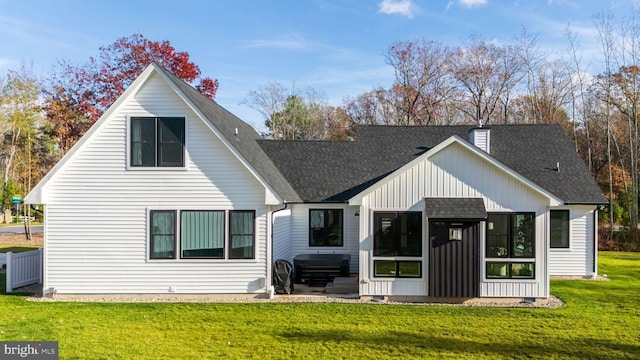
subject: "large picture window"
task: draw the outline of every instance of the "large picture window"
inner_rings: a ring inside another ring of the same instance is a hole
[[[569,215],[569,210],[550,210],[550,248],[570,248]]]
[[[398,256],[409,256],[418,257],[422,255],[422,212],[376,212],[374,215],[375,232],[374,233],[374,245],[373,256],[387,256],[391,257]]]
[[[181,242],[182,258],[224,258],[224,235],[225,211],[181,211]]]
[[[309,209],[309,246],[315,247],[320,246],[339,247],[343,246],[343,209]]]
[[[489,213],[487,219],[486,242],[486,258],[497,260],[486,261],[486,277],[490,279],[509,278],[521,278],[528,279],[535,278],[535,254],[535,213]]]
[[[169,117],[132,117],[130,122],[131,124],[131,143],[130,165],[133,167],[184,167],[185,122],[185,118]]]
[[[255,210],[233,210],[229,211],[221,210],[150,210],[150,234],[149,239],[150,259],[176,259],[178,253],[182,259],[255,259]]]

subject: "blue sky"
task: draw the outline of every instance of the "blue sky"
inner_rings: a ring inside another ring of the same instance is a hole
[[[600,45],[593,20],[593,14],[610,11],[620,18],[640,3],[636,0],[323,0],[270,1],[252,0],[205,1],[133,0],[123,1],[15,0],[0,0],[0,74],[5,74],[8,69],[17,69],[24,60],[38,76],[46,77],[60,59],[81,63],[98,54],[98,46],[111,44],[118,38],[138,33],[153,41],[168,40],[177,50],[187,51],[204,75],[220,80],[217,102],[257,128],[263,121],[258,113],[242,103],[248,92],[272,82],[278,82],[289,88],[313,88],[325,94],[328,104],[340,105],[344,96],[354,96],[379,86],[388,87],[392,82],[393,70],[385,64],[383,53],[392,42],[423,39],[439,41],[450,47],[462,45],[470,34],[478,34],[488,41],[506,43],[521,31],[523,25],[539,37],[539,47],[555,56],[567,54],[568,45],[565,32],[568,26],[577,34],[583,60],[594,72],[599,66]]]

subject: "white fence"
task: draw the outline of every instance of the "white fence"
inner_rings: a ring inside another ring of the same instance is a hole
[[[6,293],[11,293],[14,289],[31,284],[42,283],[42,278],[43,270],[42,266],[43,262],[43,256],[42,249],[31,251],[18,253],[6,252]]]

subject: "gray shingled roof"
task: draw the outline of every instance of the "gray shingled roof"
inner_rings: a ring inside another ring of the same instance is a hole
[[[258,143],[305,202],[344,202],[451,136],[455,135],[468,140],[468,133],[474,126],[455,126],[404,127],[400,126],[357,126],[355,141],[337,142],[309,141],[283,141],[263,140]],[[491,156],[536,184],[568,203],[605,204],[606,199],[559,125],[500,125],[491,127]],[[556,170],[556,163],[560,163],[560,171]]]
[[[433,219],[438,219],[479,220],[487,218],[487,214],[483,199],[481,198],[425,198],[425,212],[427,217]]]
[[[158,65],[156,67],[166,75],[264,180],[287,202],[345,202],[399,168],[453,135],[466,139],[473,126],[441,126],[419,127],[385,126],[358,126],[356,139],[352,141],[282,141],[264,140],[252,127],[200,93],[182,80]],[[551,193],[568,203],[603,204],[607,203],[606,199],[560,127],[556,125],[500,125],[491,127],[491,156]],[[559,162],[560,172],[555,168]],[[234,135],[237,127],[239,136]]]
[[[184,94],[199,110],[206,118],[228,141],[263,179],[287,202],[301,202],[300,198],[290,184],[281,174],[271,160],[262,150],[256,141],[262,138],[253,128],[219,105],[199,92],[191,86],[162,67],[156,64],[158,69],[164,73]],[[235,135],[235,129],[238,129],[238,136]]]

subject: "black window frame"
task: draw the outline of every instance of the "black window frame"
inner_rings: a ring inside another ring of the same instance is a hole
[[[535,212],[489,212],[486,221],[485,248],[485,278],[489,280],[511,279],[512,280],[535,280],[536,276],[536,216]],[[519,255],[516,254],[517,247],[516,242],[517,234],[516,224],[518,216],[531,216],[530,226],[531,234],[531,256]],[[489,234],[492,231],[498,230],[488,228],[493,216],[506,217],[506,233]],[[491,244],[499,244],[499,241],[491,242],[490,237],[506,237],[506,247],[503,255],[493,255],[501,252],[491,248]],[[531,266],[531,273],[528,275],[514,275],[514,266],[523,265]],[[505,266],[504,275],[491,275],[490,266]]]
[[[255,210],[230,210],[228,217],[228,235],[227,239],[228,247],[228,252],[227,259],[255,259],[256,239],[256,233],[255,214],[256,214]],[[252,213],[252,226],[251,237],[252,241],[251,246],[251,256],[241,255],[239,250],[233,250],[238,248],[234,247],[234,236],[243,236],[250,235],[247,233],[233,233],[234,227],[232,223],[233,219],[233,214],[242,214],[245,213]]]
[[[344,247],[344,209],[330,209],[314,208],[309,210],[308,214],[309,216],[308,227],[309,231],[308,244],[309,247]],[[336,224],[329,224],[329,220],[336,218],[335,214],[339,214],[339,240],[336,244],[331,238],[332,235],[338,235],[338,233],[333,233],[330,229],[331,227],[336,228]],[[323,228],[313,227],[313,212],[323,212]],[[332,212],[332,217],[327,215]]]
[[[150,237],[149,252],[150,250],[149,258],[155,260],[173,260],[177,258],[178,249],[177,248],[177,210],[151,210],[149,220],[149,239]],[[163,234],[156,233],[153,226],[154,222],[154,214],[173,214],[173,234],[167,233],[168,234],[161,233]],[[173,238],[173,252],[171,256],[155,256],[156,236],[167,236],[172,234]]]
[[[256,236],[257,238],[256,210],[230,210],[208,209],[153,209],[148,212],[148,222],[149,260],[182,260],[186,261],[193,260],[254,260],[256,259]],[[223,242],[222,257],[201,255],[197,256],[184,256],[183,251],[184,247],[183,240],[183,218],[182,214],[188,212],[224,212],[223,235]],[[173,216],[173,232],[172,236],[173,252],[170,257],[162,257],[154,256],[154,250],[156,243],[156,236],[168,235],[154,233],[153,224],[153,216],[158,213],[171,213]],[[245,236],[249,234],[234,234],[232,228],[232,213],[251,213],[251,236],[251,253],[248,255],[239,255],[232,251],[233,239],[234,235]]]
[[[514,262],[492,261],[487,261],[485,266],[486,278],[489,279],[518,279],[531,280],[536,278],[535,262]],[[489,267],[493,265],[505,265],[505,274],[501,276],[502,275],[490,275]],[[514,265],[527,265],[531,266],[531,271],[529,275],[522,274],[522,269],[516,274],[514,269]]]
[[[549,236],[550,248],[555,249],[569,249],[571,244],[570,239],[570,210],[566,209],[551,209],[550,212],[550,217]],[[554,214],[558,215],[563,214],[562,219],[554,218]],[[554,241],[561,237],[560,242]],[[562,221],[562,223],[556,223],[556,221]],[[553,233],[557,231],[561,233]]]
[[[423,227],[422,212],[417,211],[393,212],[382,211],[378,212],[374,212],[374,227],[373,250],[373,256],[380,257],[422,257],[423,249]],[[412,247],[402,246],[402,242],[403,236],[409,237],[413,237]],[[406,217],[407,232],[403,232],[403,218]],[[418,233],[412,233],[408,227],[415,229]],[[411,225],[409,222],[411,220],[417,221]]]
[[[184,117],[130,117],[130,143],[129,166],[133,168],[181,168],[185,167],[185,155],[186,121]],[[154,135],[141,133],[140,140],[134,139],[134,128],[138,122],[153,122],[153,126],[141,127],[141,131],[149,131],[153,128]],[[135,155],[140,147],[140,163],[135,162]],[[175,131],[170,131],[171,129],[178,130],[179,134],[175,134]],[[179,148],[179,150],[169,151],[172,148]],[[173,136],[167,136],[166,134],[175,135]]]
[[[180,250],[180,259],[225,259],[225,253],[227,245],[226,236],[226,215],[225,210],[190,210],[180,210],[179,213],[180,236],[179,240]],[[204,249],[194,250],[185,250],[184,223],[184,213],[195,213],[197,212],[205,212],[222,213],[223,222],[222,225],[222,249],[216,252],[221,253],[215,256],[213,251]],[[185,251],[193,251],[189,254],[185,253]]]
[[[488,213],[487,224],[489,224],[492,216],[507,216],[507,234],[490,234],[491,231],[487,225],[486,233],[485,256],[487,258],[520,259],[534,259],[536,254],[536,246],[535,241],[536,237],[535,216],[535,212],[515,212],[511,213]],[[531,236],[531,255],[516,255],[517,247],[515,242],[517,238],[515,226],[517,216],[531,216],[532,233]],[[496,251],[490,247],[491,244],[495,244],[497,242],[491,242],[489,237],[497,237],[495,236],[506,237],[506,247],[503,255],[492,255],[497,252],[501,252],[501,250]]]
[[[374,277],[381,278],[422,278],[422,260],[391,260],[377,259],[373,261],[373,269]],[[406,275],[402,273],[401,269],[401,265],[405,265],[408,264],[417,264],[419,270],[417,275]],[[385,275],[377,272],[379,265],[383,263],[393,263],[394,267],[394,274],[389,275]]]

